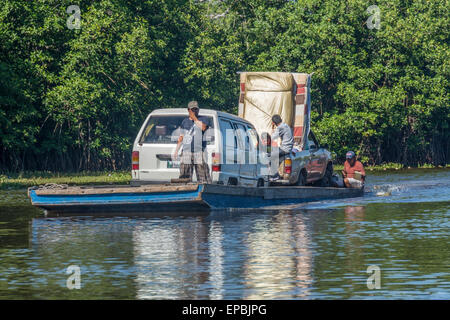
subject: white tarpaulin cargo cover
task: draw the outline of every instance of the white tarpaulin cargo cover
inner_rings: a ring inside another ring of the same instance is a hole
[[[292,127],[294,119],[294,80],[292,74],[280,72],[246,72],[241,74],[241,86],[245,91],[240,93],[243,94],[243,108],[241,116],[249,121],[253,124],[260,135],[264,132],[272,133],[272,124],[271,119],[274,114],[279,114],[284,122]],[[242,84],[246,84],[244,89]]]
[[[310,118],[311,102],[310,95],[311,75],[306,73],[266,72],[243,72],[240,77],[241,87],[241,91],[239,101],[239,116],[251,122],[255,127],[260,135],[265,132],[272,133],[271,122],[271,117],[276,114],[280,115],[283,121],[293,129],[294,141],[294,145],[297,149],[302,150],[310,129]]]

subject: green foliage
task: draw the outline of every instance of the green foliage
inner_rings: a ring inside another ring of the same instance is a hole
[[[361,0],[338,1],[322,0],[250,0],[246,1],[224,0],[122,0],[78,0],[81,13],[81,30],[71,30],[66,27],[68,5],[75,4],[68,0],[4,0],[0,9],[0,170],[60,170],[71,171],[86,170],[127,169],[130,164],[131,145],[142,122],[148,113],[157,108],[178,107],[195,98],[205,107],[236,113],[239,89],[239,71],[292,71],[313,73],[312,92],[313,128],[321,142],[328,143],[340,162],[348,149],[353,149],[365,163],[374,164],[394,162],[414,166],[428,163],[445,165],[449,160],[450,135],[449,88],[449,18],[448,1],[378,1],[381,22],[379,30],[366,27],[368,3]]]

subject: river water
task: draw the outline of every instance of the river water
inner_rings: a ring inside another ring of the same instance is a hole
[[[81,216],[59,217],[45,217],[42,211],[31,207],[24,191],[0,191],[0,299],[450,299],[450,170],[399,170],[368,175],[365,197],[359,198],[319,202],[261,210],[212,211],[209,215],[190,215],[170,217],[126,216],[102,217]],[[79,266],[80,289],[67,289],[74,283],[73,272]]]

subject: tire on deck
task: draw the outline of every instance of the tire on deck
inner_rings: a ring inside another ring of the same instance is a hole
[[[322,187],[331,187],[332,185],[333,166],[331,162],[328,163],[328,164],[323,178],[314,183],[315,186]]]
[[[307,174],[305,169],[302,169],[299,174],[298,180],[297,181],[295,185],[298,186],[305,186],[306,184],[306,174]]]

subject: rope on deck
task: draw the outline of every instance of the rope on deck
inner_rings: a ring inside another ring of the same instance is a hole
[[[47,183],[44,185],[42,185],[31,187],[30,190],[41,190],[58,189],[67,189],[69,185],[65,184]]]

